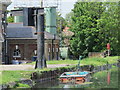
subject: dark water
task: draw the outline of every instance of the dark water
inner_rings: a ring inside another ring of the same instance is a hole
[[[34,88],[118,88],[118,68],[116,67],[108,71],[104,71],[95,73],[88,76],[90,77],[87,78],[87,82],[81,83],[77,83],[77,84],[73,82],[71,83],[63,83],[61,82],[57,79],[45,82],[40,83],[40,82],[35,84],[33,87]]]

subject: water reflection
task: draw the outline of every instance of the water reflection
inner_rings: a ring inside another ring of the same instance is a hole
[[[89,82],[91,77],[91,74],[89,74],[84,77],[66,77],[58,79],[60,80],[60,83],[64,83],[69,84],[67,83],[77,84],[81,84],[87,82]]]
[[[38,82],[31,88],[49,88],[57,86],[59,86],[59,80],[57,79],[53,80],[44,82]]]
[[[32,88],[68,88],[79,87],[83,85],[85,85],[83,86],[87,85],[91,83],[90,81],[91,75],[89,75],[86,79],[85,81],[87,82],[85,82],[81,80],[69,82],[65,81],[67,82],[62,82],[58,79],[53,80],[45,82],[39,82],[35,84]]]
[[[93,74],[90,74],[89,77],[86,78],[86,82],[81,81],[71,82],[62,82],[58,80],[60,79],[57,79],[45,82],[39,83],[41,82],[34,84],[36,85],[32,88],[117,88],[118,86],[118,71],[117,69],[119,68],[115,68],[110,71],[109,72],[107,71],[98,72]]]

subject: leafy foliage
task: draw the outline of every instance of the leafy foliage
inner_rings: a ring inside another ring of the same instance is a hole
[[[71,18],[73,17],[74,13],[71,11],[70,13],[66,14],[65,19],[67,23],[67,24],[71,24],[72,23],[72,19]]]
[[[66,26],[66,22],[64,18],[63,18],[59,12],[57,12],[57,35],[61,37],[60,46],[63,46],[64,44],[64,37],[62,35],[62,31],[65,27]]]
[[[8,24],[9,23],[13,23],[14,21],[14,16],[9,16],[7,19]]]
[[[18,83],[13,87],[16,88],[30,88],[30,86],[28,84]]]
[[[76,2],[76,5],[75,3],[73,11],[74,15],[72,17],[72,24],[69,26],[71,31],[74,32],[74,37],[72,37],[70,43],[71,43],[70,46],[72,54],[78,58],[79,56],[80,55],[87,56],[89,52],[100,52],[104,50],[106,50],[106,44],[109,43],[111,44],[111,50],[113,55],[116,55],[118,42],[119,42],[118,39],[117,32],[118,34],[118,22],[119,24],[118,15],[119,17],[118,8],[118,3],[114,2]]]
[[[57,33],[60,34],[62,29],[66,26],[66,22],[64,18],[63,18],[59,12],[57,12]]]

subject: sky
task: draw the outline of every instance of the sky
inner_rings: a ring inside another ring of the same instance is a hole
[[[73,10],[74,6],[74,5],[77,0],[43,0],[43,5],[44,7],[53,6],[57,6],[58,5],[57,11],[58,9],[59,13],[60,11],[62,15],[65,19],[65,15],[71,11],[72,8]],[[36,7],[40,6],[40,0],[11,0],[12,2],[12,3],[8,8],[8,10],[14,9],[15,5],[17,7],[25,7],[26,5],[29,6],[38,6]]]

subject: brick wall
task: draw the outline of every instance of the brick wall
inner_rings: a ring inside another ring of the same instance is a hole
[[[8,39],[8,50],[9,62],[11,62],[11,60],[14,60],[13,55],[14,50],[16,49],[16,45],[18,45],[18,47],[21,53],[21,57],[15,59],[20,60],[31,60],[34,55],[35,57],[34,50],[37,50],[37,45],[36,40],[31,40],[33,39],[29,40],[25,39],[24,40]],[[52,60],[52,40],[45,40],[45,56],[46,60]],[[54,59],[57,59],[59,56],[59,40],[55,40],[53,43],[55,44],[53,44],[54,46]],[[57,49],[55,48],[58,48],[58,52],[56,51]]]

